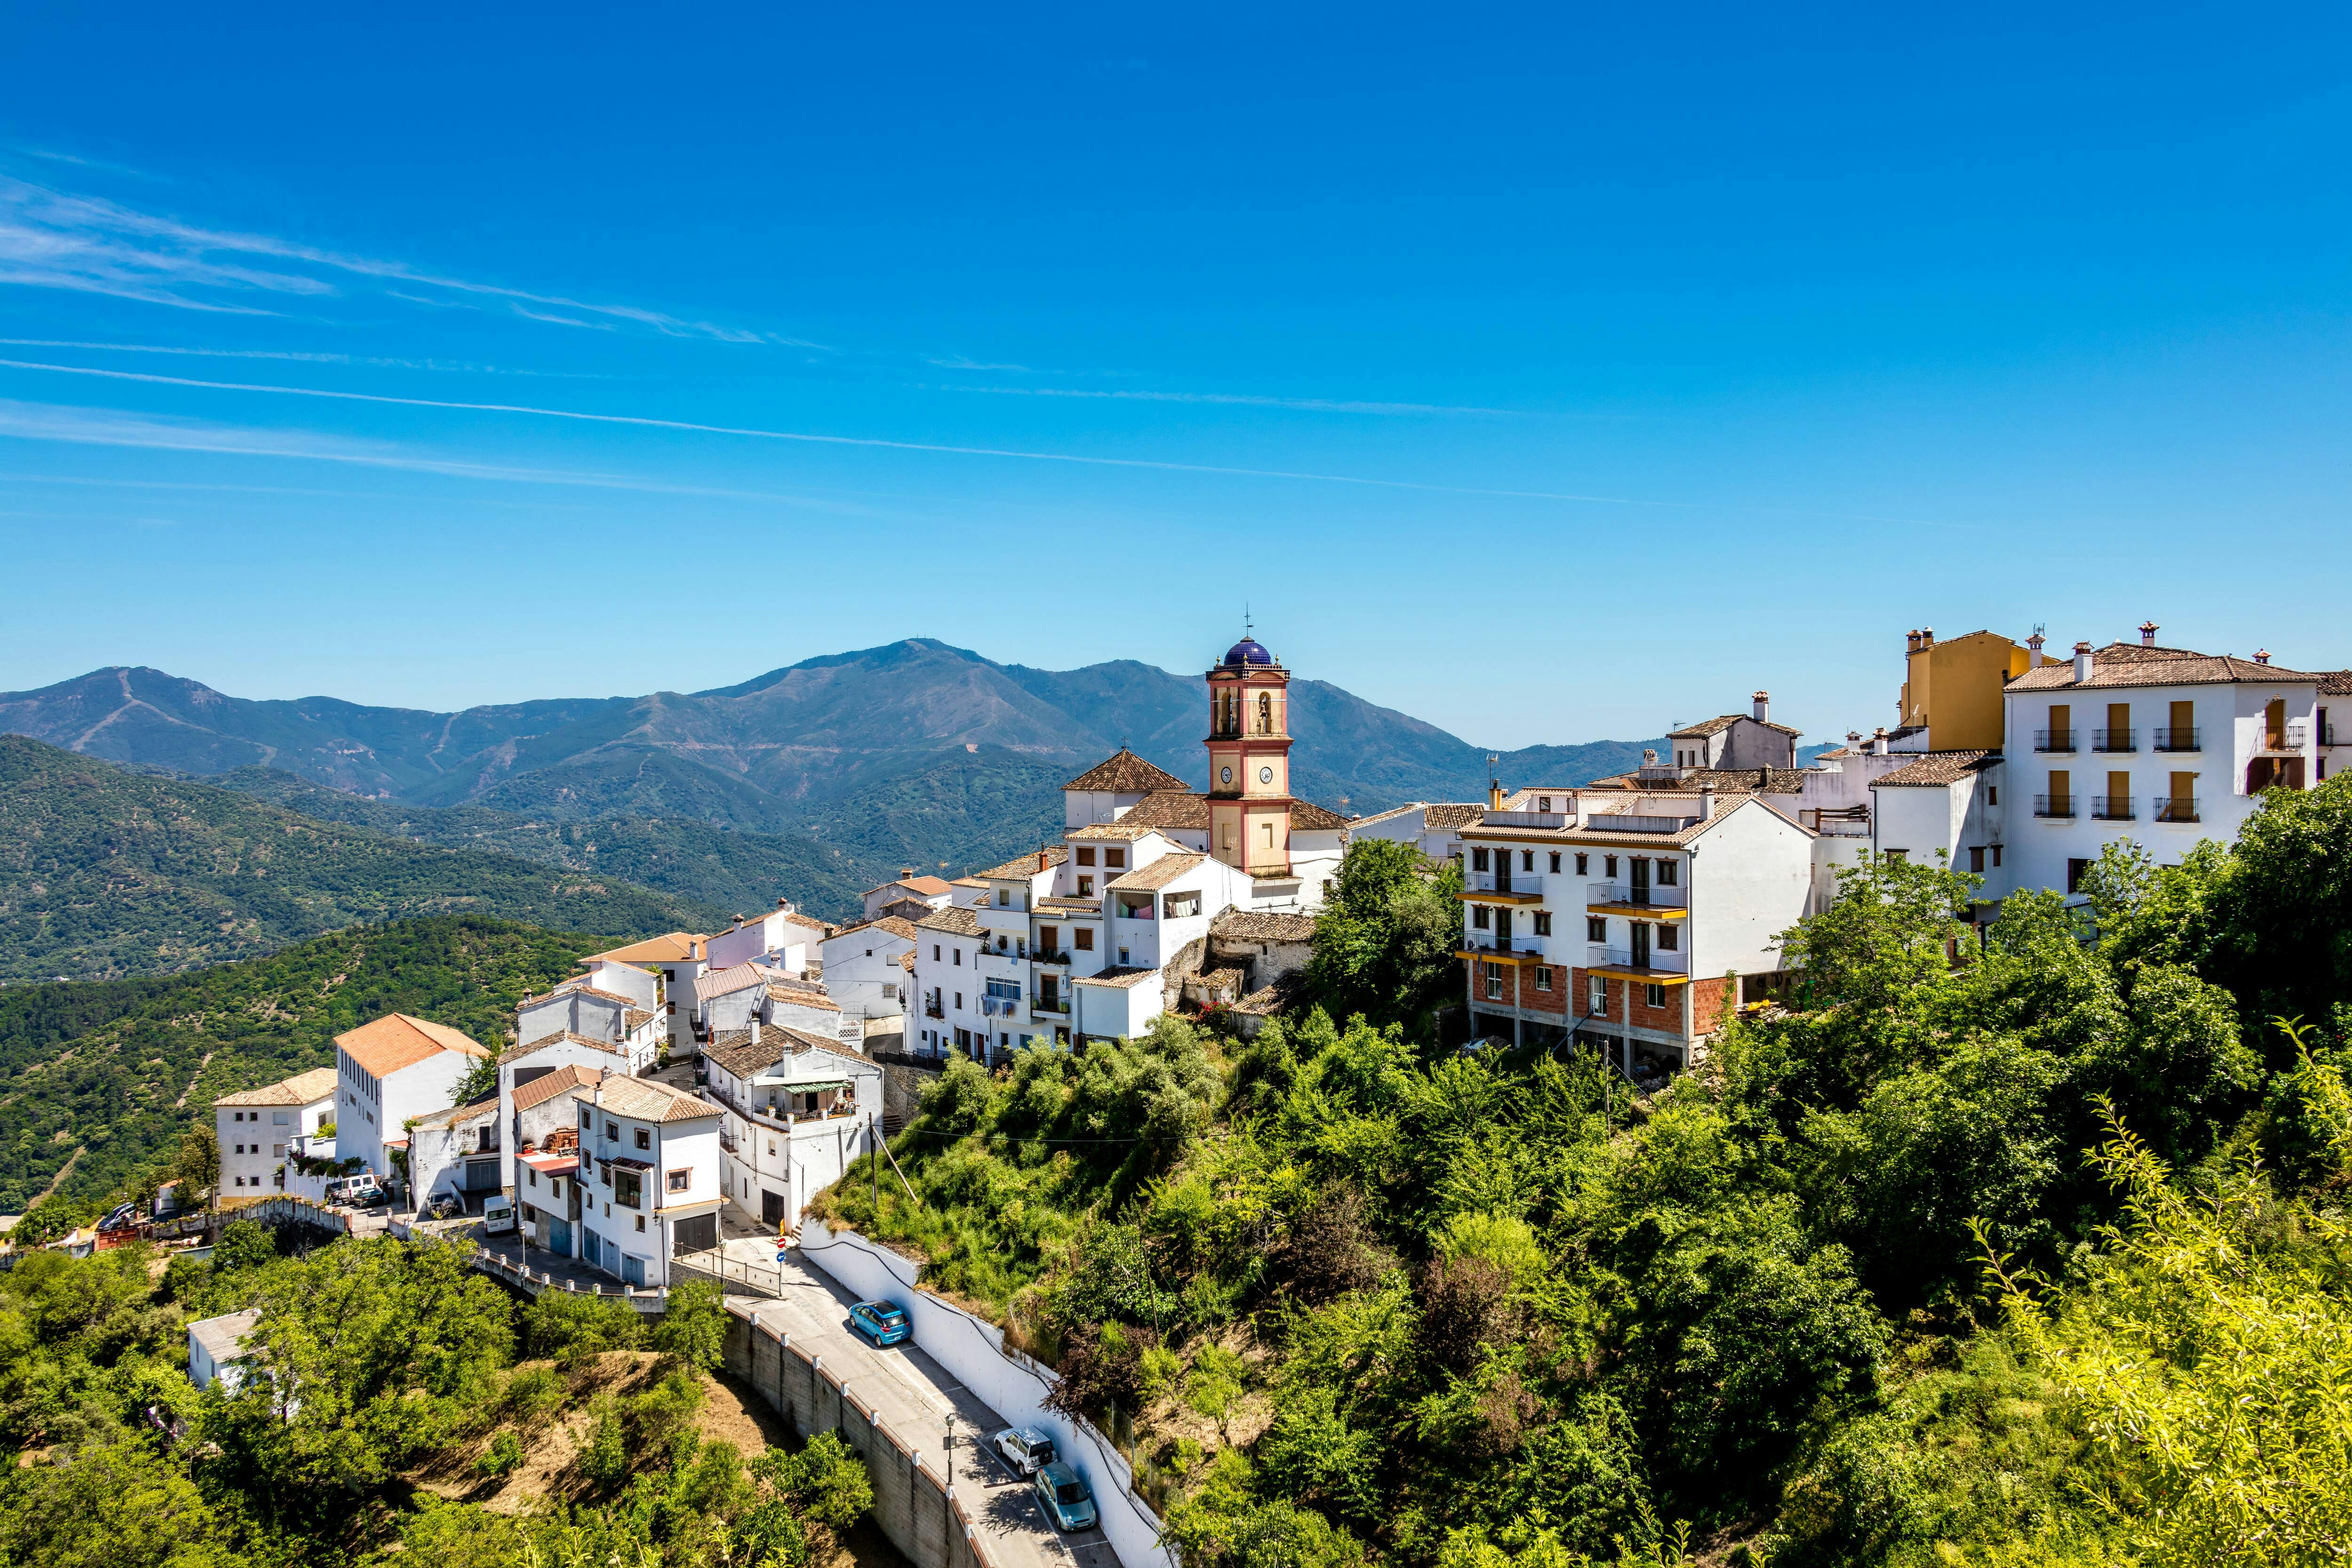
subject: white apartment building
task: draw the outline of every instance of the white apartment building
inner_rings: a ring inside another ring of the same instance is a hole
[[[489,1056],[483,1047],[455,1029],[408,1015],[391,1014],[335,1037],[337,1081],[335,1114],[338,1154],[346,1160],[355,1157],[387,1185],[394,1174],[387,1151],[406,1146],[405,1121],[450,1107],[457,1086],[473,1062]]]
[[[761,1027],[716,1042],[704,1053],[708,1074],[700,1094],[721,1111],[721,1185],[730,1202],[772,1232],[797,1228],[799,1216],[814,1194],[839,1179],[849,1163],[876,1146],[883,1104],[883,1075],[879,1067],[820,1037],[787,1028]]]
[[[577,1163],[566,1186],[562,1217],[572,1233],[578,1258],[630,1286],[667,1286],[672,1256],[717,1247],[719,1238],[720,1126],[719,1109],[659,1081],[611,1076],[572,1093],[578,1128]]]
[[[333,1133],[320,1131],[334,1127],[337,1100],[338,1070],[331,1067],[312,1069],[265,1087],[223,1095],[214,1104],[219,1165],[217,1202],[224,1208],[238,1206],[278,1193],[282,1188],[282,1172],[289,1155],[322,1156],[333,1151]]]
[[[1463,835],[1466,849],[1463,959],[1474,1033],[1540,1042],[1574,1038],[1603,1048],[1630,1073],[1676,1069],[1700,1059],[1727,1007],[1762,999],[1785,983],[1776,937],[1822,903],[1813,833],[1755,796],[1699,793],[1556,792],[1552,810],[1490,810]]]

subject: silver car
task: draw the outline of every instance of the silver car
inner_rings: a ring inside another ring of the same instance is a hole
[[[1006,1427],[994,1433],[990,1439],[1000,1458],[1015,1474],[1024,1477],[1033,1476],[1045,1467],[1055,1461],[1056,1452],[1051,1438],[1034,1427],[1021,1428]]]

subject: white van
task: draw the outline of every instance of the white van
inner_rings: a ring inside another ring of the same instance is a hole
[[[517,1210],[514,1200],[502,1195],[488,1198],[483,1210],[483,1227],[485,1235],[497,1235],[516,1232],[518,1228]]]
[[[333,1179],[327,1183],[324,1191],[325,1201],[330,1205],[340,1205],[362,1208],[373,1206],[384,1199],[384,1194],[373,1173],[364,1173],[355,1175]]]

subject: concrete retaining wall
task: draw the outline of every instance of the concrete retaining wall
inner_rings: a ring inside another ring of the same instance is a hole
[[[725,1363],[730,1372],[752,1384],[803,1437],[835,1431],[866,1463],[875,1495],[873,1515],[886,1537],[919,1568],[1000,1568],[985,1550],[963,1499],[954,1496],[945,1480],[940,1433],[893,1431],[832,1371],[777,1331],[750,1321],[754,1303],[730,1301]]]
[[[1179,1568],[1175,1555],[1160,1544],[1160,1521],[1132,1490],[1132,1471],[1125,1457],[1090,1425],[1045,1408],[1044,1401],[1059,1379],[1052,1370],[1005,1344],[999,1328],[918,1288],[916,1264],[853,1233],[834,1234],[822,1220],[803,1218],[801,1252],[810,1264],[826,1273],[862,1300],[887,1298],[908,1311],[915,1342],[1012,1426],[1035,1426],[1053,1437],[1059,1456],[1085,1479],[1097,1500],[1104,1531],[1124,1568]]]

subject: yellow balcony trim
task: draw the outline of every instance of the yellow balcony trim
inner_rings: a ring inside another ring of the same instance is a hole
[[[1535,953],[1507,952],[1465,948],[1455,951],[1458,958],[1494,963],[1522,966],[1551,963],[1555,961]]]
[[[1686,974],[1642,969],[1630,966],[1597,966],[1585,969],[1586,974],[1622,979],[1632,982],[1653,984],[1681,985],[1691,984],[1692,977]]]
[[[1461,901],[1472,903],[1512,905],[1534,904],[1541,902],[1541,893],[1514,889],[1507,891],[1466,890],[1456,895]]]
[[[1687,909],[1615,902],[1588,902],[1586,907],[1589,912],[1619,915],[1628,918],[1654,921],[1687,921]]]

